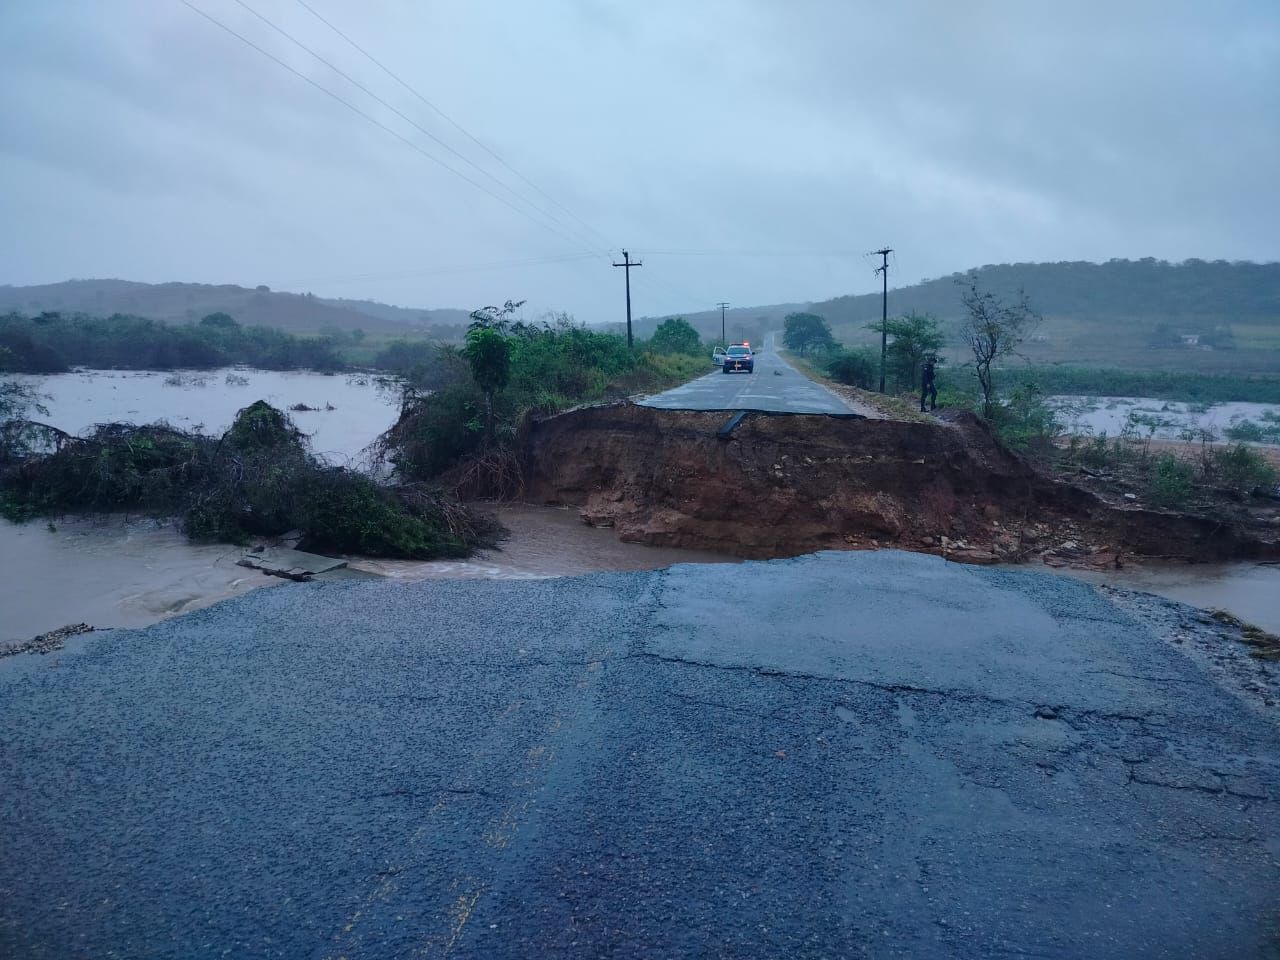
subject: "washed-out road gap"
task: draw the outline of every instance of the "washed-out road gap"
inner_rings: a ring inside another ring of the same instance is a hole
[[[751,410],[781,413],[879,417],[879,413],[865,405],[854,405],[803,375],[778,354],[775,336],[770,336],[763,349],[755,354],[755,372],[725,374],[719,369],[681,386],[638,401],[641,405],[665,409],[709,411],[720,410]]]

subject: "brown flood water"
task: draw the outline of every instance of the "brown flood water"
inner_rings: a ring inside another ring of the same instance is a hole
[[[86,622],[98,628],[141,626],[261,587],[276,587],[288,582],[235,565],[245,550],[230,545],[192,545],[176,528],[145,521],[56,520],[52,529],[42,521],[18,526],[0,519],[0,644],[24,639],[71,623]],[[737,562],[735,558],[709,552],[680,550],[620,542],[611,530],[590,528],[581,522],[575,510],[546,507],[506,506],[496,511],[512,536],[496,550],[483,551],[468,560],[431,562],[351,560],[350,567],[404,581],[430,579],[532,579],[598,572],[654,569],[686,562]]]
[[[1197,607],[1222,609],[1273,634],[1280,635],[1280,565],[1243,562],[1206,564],[1154,564],[1111,571],[1074,570],[1041,566],[1023,566],[1018,569],[1044,570],[1093,583],[1150,593]]]
[[[235,565],[244,550],[227,545],[192,545],[175,528],[148,522],[74,520],[16,526],[0,519],[0,645],[79,621],[101,628],[141,626],[258,588],[283,586],[288,582]],[[504,506],[497,513],[512,535],[498,550],[483,551],[469,560],[428,562],[351,560],[351,568],[404,581],[431,579],[533,579],[599,572],[655,569],[685,562],[738,562],[735,558],[715,553],[646,546],[619,541],[612,530],[586,527],[573,509],[529,506]],[[1105,572],[1060,570],[1027,564],[1016,569],[1053,573],[1153,593],[1196,606],[1222,608],[1273,633],[1280,633],[1280,566],[1235,563],[1191,565],[1150,565]]]

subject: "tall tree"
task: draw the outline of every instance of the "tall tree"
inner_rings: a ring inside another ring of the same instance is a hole
[[[466,335],[466,344],[463,351],[470,365],[473,379],[485,396],[485,448],[492,446],[494,439],[494,394],[506,386],[510,378],[511,366],[510,344],[507,338],[494,328],[473,325]]]
[[[931,314],[912,311],[904,316],[888,319],[887,332],[891,339],[888,348],[889,368],[900,385],[904,385],[915,391],[919,383],[919,376],[924,360],[928,357],[937,354],[944,342],[937,319]],[[876,323],[867,326],[879,332],[880,324]]]
[[[658,326],[649,342],[650,349],[657,353],[680,353],[693,355],[701,352],[701,340],[696,330],[683,318],[673,317],[666,319]]]
[[[829,351],[835,347],[835,341],[829,326],[823,317],[810,313],[799,312],[786,315],[784,319],[784,331],[783,342],[786,347],[803,354],[815,350]]]
[[[511,331],[516,314],[526,301],[515,301],[508,299],[502,307],[488,306],[472,311],[469,316],[471,321],[467,329],[492,329],[503,335]]]
[[[1025,292],[1019,290],[1015,298],[1008,301],[980,288],[976,274],[972,272],[957,281],[962,285],[961,299],[966,312],[960,326],[960,335],[971,350],[974,358],[976,375],[982,392],[984,417],[993,418],[995,391],[992,368],[993,363],[1014,353],[1040,318],[1031,308]]]

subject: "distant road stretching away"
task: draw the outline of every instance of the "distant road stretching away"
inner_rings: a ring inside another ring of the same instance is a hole
[[[722,410],[758,410],[782,413],[853,415],[878,418],[880,413],[863,405],[854,406],[797,371],[776,352],[776,336],[771,335],[763,352],[755,354],[755,372],[725,374],[718,368],[713,372],[679,387],[638,401],[642,405],[658,408],[707,411]]]

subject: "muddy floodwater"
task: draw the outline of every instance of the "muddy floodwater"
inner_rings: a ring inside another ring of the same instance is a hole
[[[193,545],[173,525],[116,519],[39,521],[20,526],[0,520],[0,645],[83,620],[99,628],[140,626],[254,589],[287,586],[286,582],[236,565],[244,550],[229,545]],[[163,419],[180,428],[217,433],[229,426],[237,410],[260,398],[284,409],[299,403],[317,410],[290,412],[301,429],[311,435],[314,450],[333,462],[357,462],[368,444],[396,419],[399,390],[372,377],[230,369],[208,372],[143,372],[89,371],[19,378],[42,393],[50,414],[39,418],[74,434],[106,421],[154,422]],[[461,561],[411,562],[352,558],[350,568],[396,580],[545,578],[597,572],[654,569],[685,562],[737,562],[726,555],[622,543],[612,530],[585,526],[574,509],[505,505],[497,513],[511,535],[500,547]],[[1280,567],[1245,563],[1212,565],[1146,565],[1102,573],[1031,568],[1153,593],[1198,606],[1222,608],[1269,631],[1280,632]],[[1131,413],[1150,407],[1152,415],[1211,424],[1219,428],[1245,417],[1268,424],[1276,408],[1250,404],[1221,405],[1199,413],[1184,405],[1129,398],[1097,401],[1083,421],[1094,432],[1111,431]]]
[[[299,429],[310,436],[312,449],[330,462],[343,463],[360,459],[364,448],[395,421],[399,408],[399,391],[396,383],[365,374],[326,375],[307,371],[268,371],[237,368],[182,372],[81,370],[65,374],[12,376],[42,394],[49,414],[34,417],[75,435],[99,423],[118,421],[142,424],[164,420],[174,427],[217,435],[230,426],[237,411],[259,399],[285,410],[300,403],[315,410],[288,411]]]
[[[99,628],[141,626],[254,589],[288,587],[289,582],[235,565],[245,550],[234,546],[192,544],[172,526],[146,521],[74,520],[16,525],[0,520],[0,645],[76,622],[87,622]],[[422,562],[352,558],[350,568],[406,582],[427,579],[533,579],[609,571],[644,570],[691,562],[740,562],[726,555],[621,542],[612,531],[583,525],[574,509],[520,505],[499,507],[497,514],[512,535],[498,549],[482,551],[470,559]],[[1280,633],[1280,566],[1249,563],[1185,565],[1151,564],[1114,571],[1078,571],[1028,565],[1017,567],[1148,592],[1196,606],[1222,608],[1273,633]]]
[[[289,582],[235,565],[246,551],[235,546],[191,544],[174,526],[145,521],[75,519],[16,525],[0,519],[0,644],[21,640],[71,623],[86,622],[98,628],[141,626],[257,588],[287,586]],[[622,543],[611,530],[587,527],[574,511],[560,508],[513,506],[496,511],[512,536],[496,550],[481,551],[471,559],[428,562],[352,560],[350,567],[403,581],[430,579],[528,579],[564,576],[607,570],[649,570],[686,562],[737,562],[719,554]]]
[[[1064,575],[1090,582],[1150,593],[1197,607],[1222,609],[1273,634],[1280,635],[1280,565],[1236,562],[1221,564],[1152,564],[1105,571],[1079,570],[1044,567],[1045,571]]]
[[[192,545],[176,528],[149,522],[57,520],[51,525],[42,521],[18,525],[0,519],[0,644],[20,640],[72,623],[86,622],[98,628],[142,626],[259,587],[286,582],[235,565],[244,550],[230,545]]]

